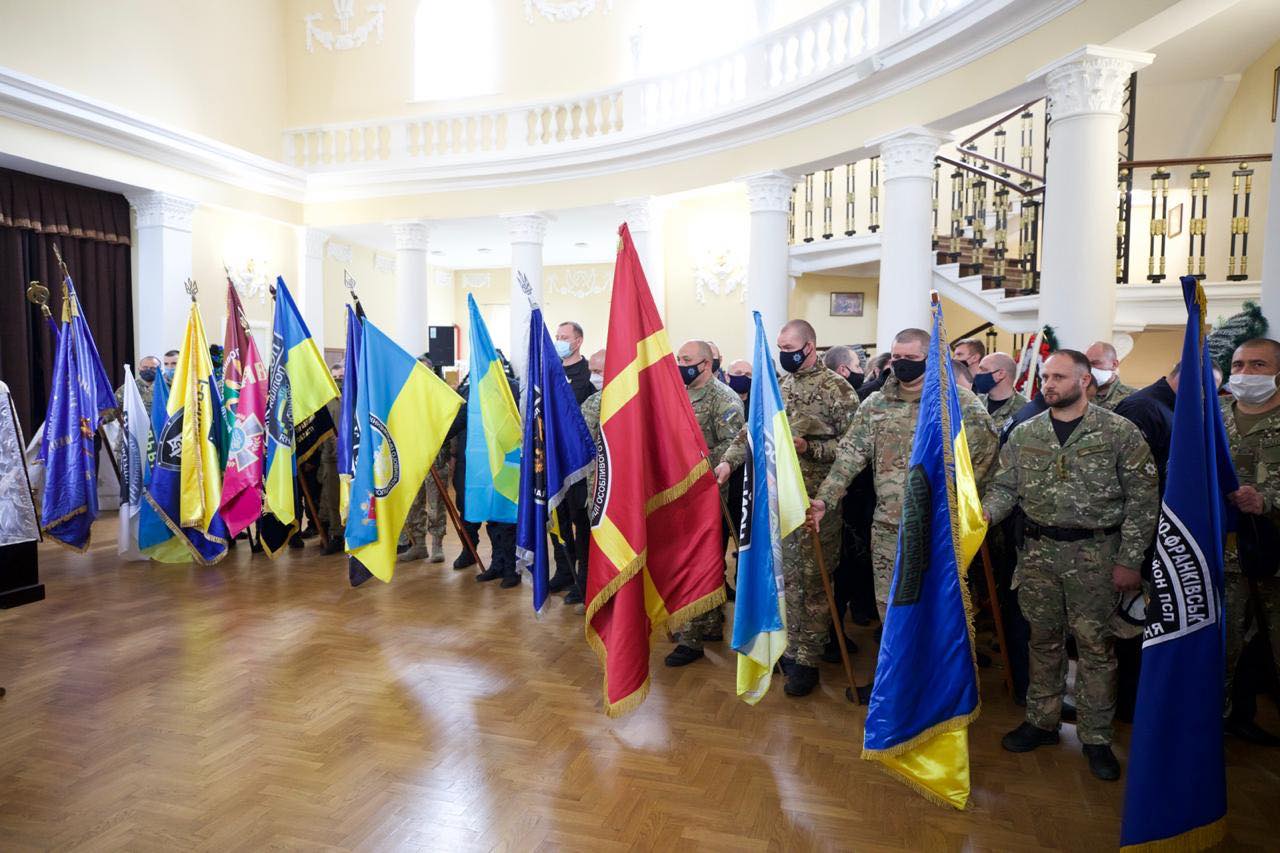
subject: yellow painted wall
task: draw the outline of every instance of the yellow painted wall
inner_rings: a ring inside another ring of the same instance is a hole
[[[1149,384],[1165,374],[1180,357],[1184,334],[1183,329],[1149,329],[1134,336],[1134,348],[1121,363],[1119,372],[1125,383],[1135,387],[1141,387]]]
[[[345,305],[349,303],[348,292],[344,285],[344,269],[357,281],[356,291],[370,319],[380,328],[394,334],[396,327],[395,272],[380,272],[375,266],[375,249],[358,244],[349,244],[351,248],[351,261],[338,261],[330,257],[326,246],[323,263],[325,314],[325,342],[328,349],[343,348],[346,334]]]
[[[815,274],[807,274],[798,279],[789,299],[789,317],[806,319],[814,326],[820,348],[843,344],[874,344],[878,299],[878,281],[873,278],[853,278]],[[864,312],[862,317],[834,317],[830,315],[831,294],[835,292],[862,292],[864,296]]]
[[[238,146],[254,153],[280,159],[280,133],[286,113],[283,5],[277,0],[130,0],[124,3],[95,0],[0,0],[0,64],[146,117]]]

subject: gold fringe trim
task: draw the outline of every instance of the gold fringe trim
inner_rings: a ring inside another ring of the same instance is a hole
[[[260,528],[258,531],[259,541],[268,557],[273,560],[277,558],[279,554],[287,549],[289,540],[297,533],[300,527],[299,523],[296,519],[291,523],[281,546],[277,549],[273,551],[268,547],[267,543],[262,540]]]
[[[296,457],[295,465],[309,460],[320,448],[323,443],[331,436],[335,436],[335,429],[331,429],[327,430],[317,439],[313,443],[308,452],[304,456]],[[265,454],[264,456],[264,468],[265,466]],[[313,415],[308,417],[314,417],[314,412]]]
[[[202,566],[211,566],[221,561],[226,555],[227,542],[219,537],[205,537],[211,541],[224,545],[224,551],[218,558],[212,561],[206,560],[199,552],[180,527],[176,526],[166,513],[155,501],[149,492],[144,490],[143,495],[159,517],[170,531],[188,550],[192,557],[193,561]]]
[[[1133,845],[1121,846],[1121,853],[1196,853],[1221,843],[1226,837],[1226,818],[1223,817],[1209,824],[1192,829],[1178,835]]]
[[[645,509],[646,517],[661,508],[674,502],[685,495],[701,477],[710,473],[709,463],[704,456],[680,482],[653,496],[646,502]]]
[[[968,798],[963,806],[957,806],[952,802],[916,780],[899,772],[885,764],[871,758],[877,765],[879,769],[901,783],[912,789],[926,799],[937,805],[955,809],[959,811],[967,811],[971,807]]]
[[[973,711],[961,716],[954,717],[931,726],[908,740],[884,749],[871,749],[864,747],[862,751],[862,758],[875,761],[878,756],[896,757],[920,747],[936,736],[956,731],[965,728],[979,716],[981,706],[980,701]]]
[[[670,624],[681,625],[726,603],[727,597],[723,583],[720,587],[711,593],[669,614],[659,625],[655,625],[654,629]]]

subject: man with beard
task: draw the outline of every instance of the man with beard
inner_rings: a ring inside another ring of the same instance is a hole
[[[1105,782],[1120,778],[1120,765],[1110,747],[1116,700],[1116,661],[1111,624],[1121,594],[1139,589],[1144,555],[1154,533],[1159,502],[1157,473],[1150,451],[1139,430],[1126,419],[1089,402],[1086,393],[1091,366],[1083,352],[1061,349],[1052,354],[1041,369],[1042,395],[1049,409],[1015,428],[1001,452],[999,469],[982,502],[989,521],[999,523],[1019,505],[1026,516],[1016,584],[1019,603],[1030,626],[1030,668],[1025,721],[1003,738],[1002,745],[1010,752],[1025,752],[1057,742],[1067,670],[1066,636],[1073,633],[1079,653],[1075,694],[1078,718],[1077,731],[1092,774]]]

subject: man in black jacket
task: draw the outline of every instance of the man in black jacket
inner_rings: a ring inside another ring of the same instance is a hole
[[[590,521],[587,509],[587,485],[584,479],[571,486],[557,509],[560,529],[566,536],[565,544],[552,537],[556,569],[549,583],[549,589],[553,592],[569,589],[564,602],[571,605],[584,603],[586,568],[589,550]],[[591,381],[590,363],[581,353],[584,335],[582,326],[575,321],[564,321],[556,328],[555,345],[579,408],[596,390]]]

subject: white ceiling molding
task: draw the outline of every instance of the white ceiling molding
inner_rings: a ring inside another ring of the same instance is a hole
[[[544,271],[544,287],[551,292],[582,299],[606,292],[611,289],[611,281],[604,281],[595,267],[571,268],[562,270]]]
[[[352,259],[352,247],[350,244],[329,240],[327,244],[327,255],[333,260],[342,263],[350,263]]]
[[[454,285],[454,274],[452,270],[442,269],[436,269],[434,277],[435,286],[444,289],[451,289]]]
[[[374,265],[375,271],[385,274],[394,274],[396,270],[396,259],[393,255],[377,252],[374,257]]]
[[[353,30],[350,25],[354,14],[354,0],[333,0],[334,14],[338,21],[339,27],[336,32],[320,28],[317,24],[324,16],[320,13],[310,13],[304,16],[306,48],[309,53],[314,53],[316,44],[330,51],[344,51],[356,49],[366,44],[371,34],[376,34],[377,43],[382,43],[385,7],[382,3],[371,4],[367,7],[370,17]]]
[[[731,297],[736,290],[739,303],[745,303],[747,295],[747,286],[745,266],[733,249],[724,249],[720,251],[707,250],[698,258],[692,269],[695,285],[695,297],[700,304],[707,304],[708,294],[720,297]]]
[[[524,10],[526,19],[531,25],[536,20],[534,14],[535,10],[547,20],[554,22],[563,22],[574,21],[592,13],[599,5],[597,0],[524,0]],[[607,13],[613,10],[613,0],[605,0],[603,12]]]
[[[487,272],[464,272],[462,275],[462,281],[463,285],[466,290],[473,290],[486,288],[490,286],[492,278],[491,274]]]

